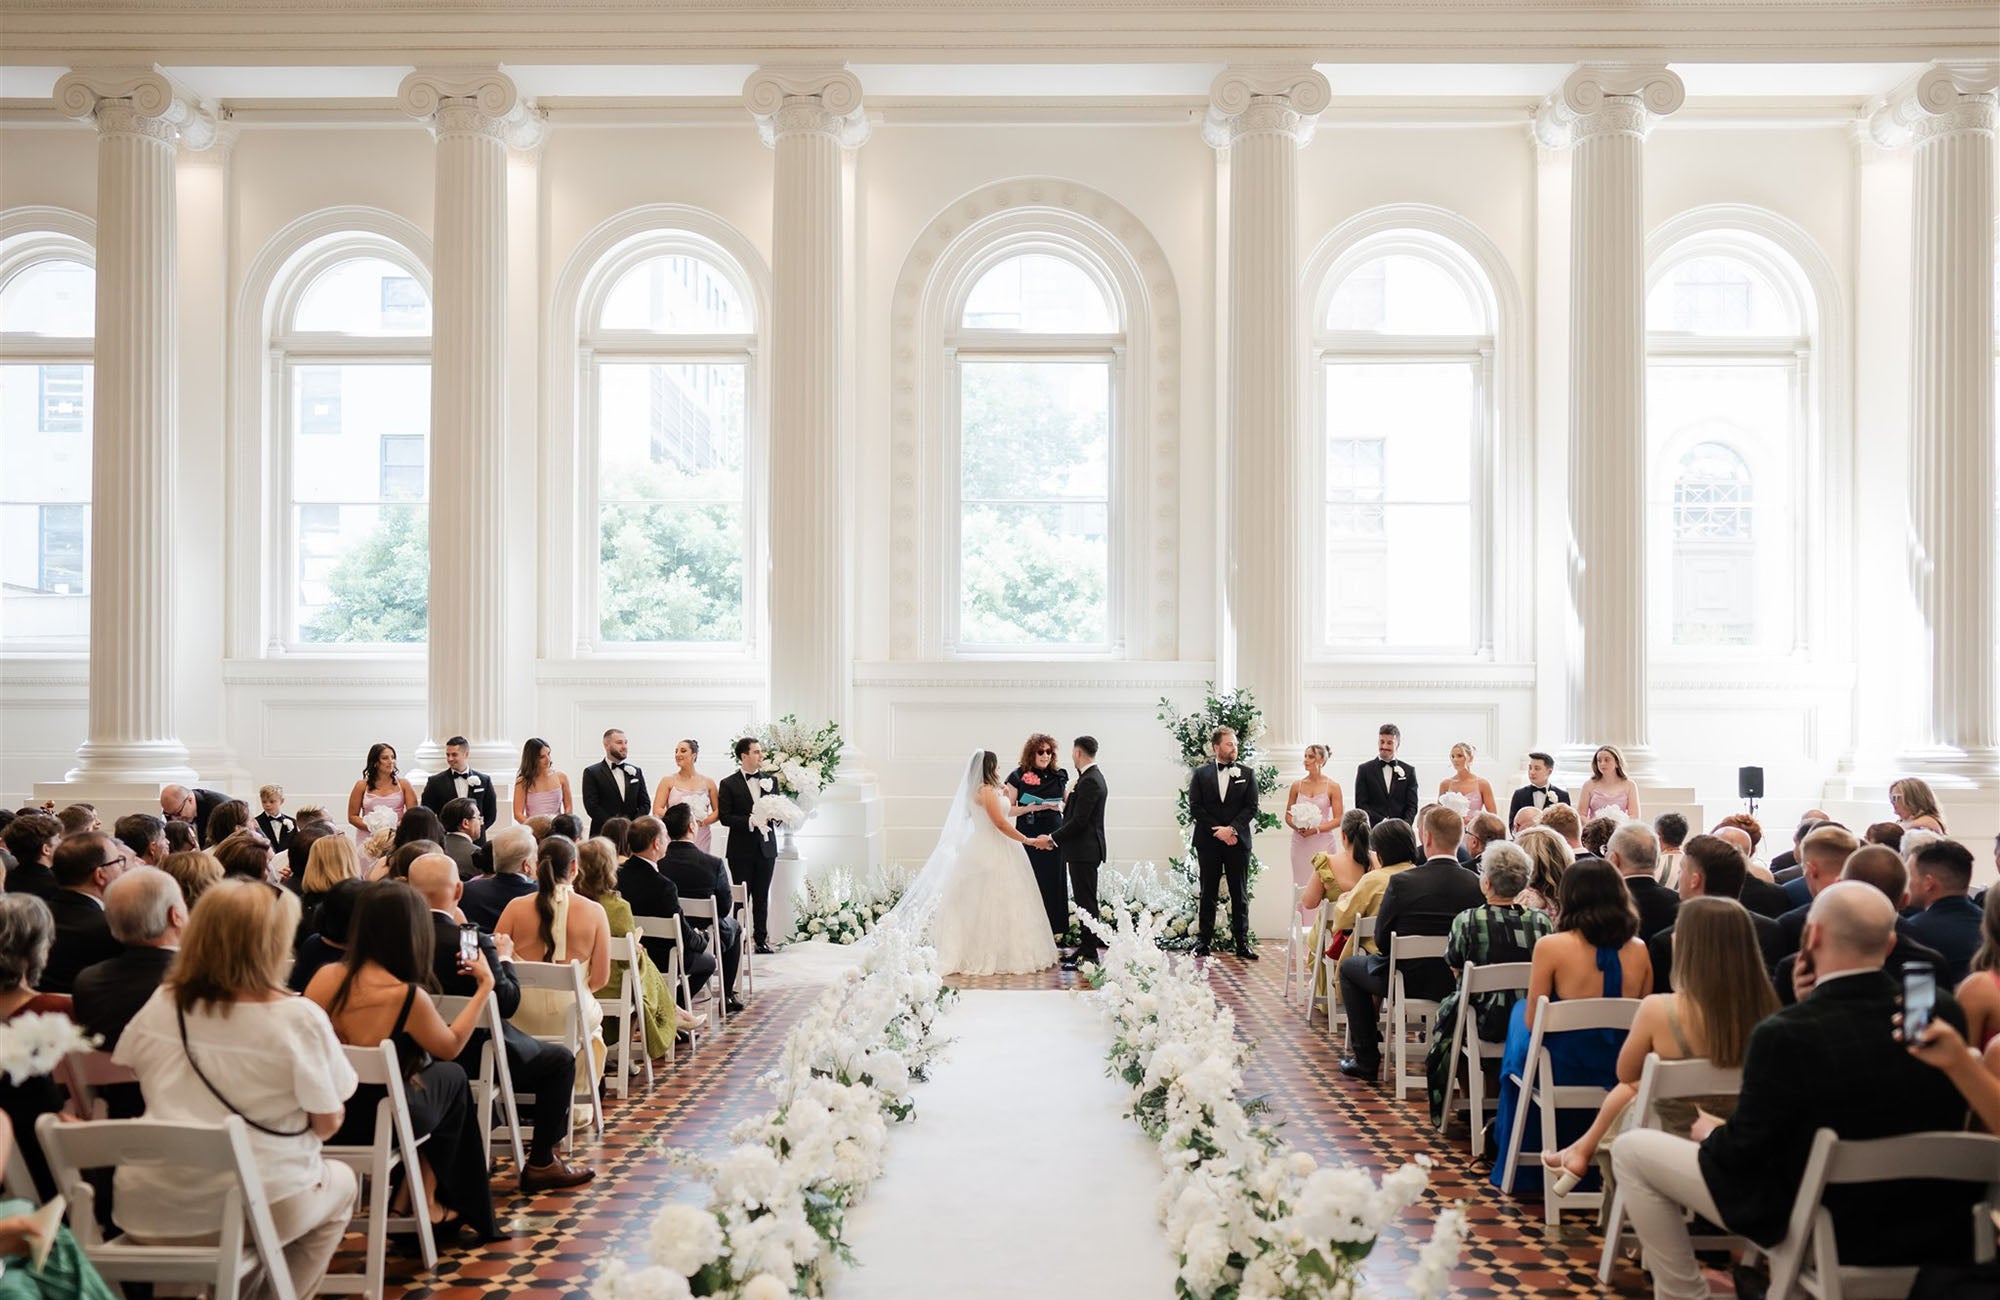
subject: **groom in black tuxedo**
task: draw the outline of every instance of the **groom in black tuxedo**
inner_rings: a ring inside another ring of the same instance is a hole
[[[776,827],[766,827],[761,833],[748,824],[758,796],[777,792],[776,778],[760,770],[763,756],[760,743],[746,736],[736,742],[735,753],[740,769],[719,782],[717,798],[718,819],[729,829],[726,845],[727,864],[735,881],[748,884],[752,902],[755,951],[760,954],[773,953],[768,934],[769,899],[778,851]]]
[[[1259,959],[1248,943],[1248,869],[1252,834],[1258,813],[1258,794],[1255,773],[1237,762],[1237,738],[1232,728],[1218,727],[1211,734],[1211,748],[1216,760],[1195,770],[1188,791],[1200,881],[1197,955],[1207,955],[1211,948],[1219,888],[1226,875],[1230,894],[1230,919],[1236,955],[1248,961]]]
[[[585,769],[583,776],[583,801],[590,820],[589,835],[597,836],[604,822],[618,816],[634,820],[650,814],[651,796],[641,769],[627,760],[627,738],[621,729],[606,730],[602,738],[606,759]]]
[[[1038,848],[1059,848],[1069,871],[1074,902],[1080,914],[1099,924],[1097,881],[1099,870],[1107,858],[1104,813],[1109,788],[1095,761],[1099,743],[1087,734],[1074,739],[1073,760],[1078,772],[1077,783],[1068,795],[1060,827],[1036,842]],[[1063,969],[1074,970],[1083,962],[1095,962],[1103,950],[1101,939],[1086,925],[1080,925],[1081,937],[1076,951],[1063,959]]]
[[[1419,807],[1418,789],[1413,767],[1396,758],[1400,740],[1400,729],[1394,724],[1383,724],[1378,731],[1378,759],[1360,765],[1356,773],[1354,806],[1368,814],[1371,826],[1390,819],[1399,819],[1414,825]]]

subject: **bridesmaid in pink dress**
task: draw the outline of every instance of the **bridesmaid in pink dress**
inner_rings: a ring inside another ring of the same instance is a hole
[[[1607,745],[1598,748],[1593,756],[1593,773],[1577,793],[1583,820],[1587,822],[1613,807],[1620,809],[1627,818],[1639,817],[1639,802],[1637,789],[1623,768],[1622,755],[1615,747]]]
[[[1482,812],[1494,810],[1495,800],[1492,788],[1488,782],[1471,771],[1470,765],[1476,754],[1470,743],[1460,742],[1451,747],[1450,756],[1454,774],[1440,783],[1438,795],[1455,792],[1466,798],[1469,804],[1464,818],[1468,821]]]
[[[574,811],[568,776],[552,768],[552,748],[544,739],[531,737],[525,743],[514,789],[514,820],[522,825],[535,816],[553,816]]]
[[[662,817],[667,809],[675,804],[690,805],[693,820],[692,842],[705,853],[711,853],[711,827],[719,818],[717,783],[698,772],[695,765],[699,752],[698,741],[683,738],[677,745],[674,752],[676,771],[660,781],[655,793],[652,812],[655,817]]]
[[[1316,853],[1331,851],[1344,808],[1342,791],[1338,784],[1325,776],[1323,768],[1329,753],[1324,745],[1312,744],[1304,752],[1305,777],[1293,783],[1289,789],[1284,818],[1286,826],[1292,830],[1290,856],[1295,885],[1304,886],[1314,878],[1312,859]],[[1319,827],[1310,831],[1301,828],[1295,817],[1295,810],[1302,803],[1318,808],[1320,814]]]
[[[378,809],[387,809],[399,822],[405,810],[416,805],[417,797],[411,784],[400,776],[397,766],[397,755],[393,746],[385,742],[377,742],[369,750],[362,778],[351,789],[347,818],[358,844],[365,842],[372,832],[366,821],[367,814]]]

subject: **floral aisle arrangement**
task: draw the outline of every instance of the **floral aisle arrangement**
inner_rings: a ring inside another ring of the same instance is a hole
[[[1160,699],[1157,716],[1165,724],[1178,747],[1182,763],[1189,773],[1213,759],[1208,737],[1217,726],[1229,726],[1238,738],[1237,762],[1253,774],[1261,805],[1254,830],[1267,832],[1283,825],[1281,816],[1270,810],[1272,797],[1277,793],[1279,776],[1277,766],[1258,762],[1258,749],[1265,733],[1261,711],[1247,688],[1219,693],[1210,681],[1201,709],[1182,715],[1169,698]],[[1162,931],[1162,941],[1173,947],[1190,947],[1196,941],[1193,900],[1198,898],[1199,868],[1192,844],[1193,825],[1187,798],[1187,782],[1184,777],[1177,795],[1177,816],[1184,833],[1183,854],[1170,860],[1170,866],[1183,882],[1189,902],[1189,925],[1178,936]],[[1240,940],[1229,931],[1229,908],[1225,902],[1218,906],[1216,947],[1238,946]],[[1248,887],[1252,893],[1262,866],[1252,846],[1247,874]]]
[[[796,929],[790,941],[822,939],[841,945],[852,944],[875,929],[878,922],[895,906],[907,888],[912,874],[907,867],[882,867],[862,876],[846,868],[833,868],[808,879],[797,902]]]
[[[844,745],[837,723],[829,721],[815,730],[800,723],[795,715],[786,714],[775,722],[746,728],[738,739],[755,739],[762,748],[765,768],[776,777],[779,793],[809,815],[821,792],[834,781]]]
[[[778,1104],[769,1114],[736,1127],[731,1136],[736,1145],[717,1158],[679,1158],[711,1186],[707,1205],[670,1204],[656,1214],[649,1240],[650,1265],[640,1269],[610,1264],[592,1293],[600,1300],[685,1300],[689,1297],[766,1300],[821,1295],[834,1267],[853,1260],[844,1236],[847,1212],[880,1175],[889,1125],[913,1116],[912,1085],[926,1077],[945,1045],[937,1024],[957,996],[944,986],[934,950],[921,941],[922,926],[881,926],[858,971],[821,996],[787,1038],[777,1069],[766,1077]]]
[[[1352,1166],[1319,1167],[1310,1155],[1293,1150],[1261,1119],[1262,1102],[1245,1098],[1242,1068],[1252,1049],[1235,1034],[1234,1019],[1188,961],[1163,952],[1157,921],[1141,917],[1112,931],[1091,997],[1112,1024],[1108,1071],[1132,1087],[1129,1115],[1158,1144],[1166,1176],[1158,1208],[1180,1265],[1175,1294],[1182,1300],[1355,1300],[1368,1294],[1361,1270],[1382,1230],[1422,1196],[1428,1185],[1427,1161],[1404,1165],[1379,1179]],[[1418,1297],[1442,1297],[1465,1234],[1465,1213],[1450,1207],[1441,1211],[1415,1268],[1403,1280]]]

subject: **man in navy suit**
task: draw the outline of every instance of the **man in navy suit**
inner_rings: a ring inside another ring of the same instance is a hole
[[[1955,841],[1938,839],[1917,849],[1910,862],[1910,900],[1915,910],[1908,920],[1911,937],[1943,954],[1948,965],[1937,973],[1942,986],[1954,988],[1964,979],[1981,941],[1983,910],[1968,899],[1973,863],[1971,851]]]
[[[1355,780],[1355,806],[1368,814],[1371,826],[1390,819],[1398,819],[1414,824],[1419,806],[1418,789],[1413,767],[1396,757],[1400,742],[1400,729],[1394,724],[1384,724],[1378,730],[1378,759],[1359,765]]]
[[[1214,915],[1221,883],[1227,877],[1230,895],[1230,922],[1237,957],[1247,960],[1258,960],[1248,941],[1248,867],[1252,834],[1258,814],[1258,793],[1255,772],[1237,762],[1237,738],[1232,728],[1218,727],[1211,734],[1210,742],[1214,760],[1197,768],[1190,780],[1188,795],[1201,883],[1197,955],[1209,954],[1214,936]]]

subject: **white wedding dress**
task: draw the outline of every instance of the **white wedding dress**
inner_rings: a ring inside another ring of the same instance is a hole
[[[1051,967],[1058,957],[1034,875],[1024,847],[995,826],[980,800],[982,755],[974,753],[955,794],[937,846],[889,916],[921,921],[927,914],[929,934],[943,972],[978,975],[1027,973]]]

